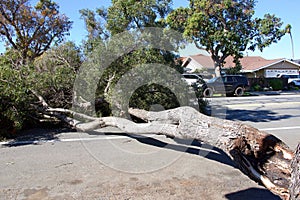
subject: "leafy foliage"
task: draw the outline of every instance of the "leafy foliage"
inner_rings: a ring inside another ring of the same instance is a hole
[[[51,106],[56,107],[66,107],[70,108],[72,104],[72,96],[73,94],[72,89],[75,79],[77,73],[82,62],[81,57],[81,52],[77,46],[72,42],[68,42],[61,45],[53,47],[35,60],[34,65],[35,68],[34,71],[38,80],[35,84],[35,90],[39,91],[39,94],[43,96]]]
[[[2,0],[0,4],[0,35],[7,44],[14,49],[20,51],[21,60],[24,64],[28,59],[32,61],[35,58],[41,55],[50,48],[52,43],[60,43],[63,39],[70,29],[72,24],[66,16],[59,13],[59,6],[54,2],[50,0],[39,0],[34,8],[29,4],[29,0]]]
[[[38,1],[35,7],[31,7],[28,0],[12,1],[3,0],[0,4],[0,35],[2,40],[6,42],[7,46],[6,52],[0,56],[0,125],[0,136],[9,137],[13,137],[17,130],[35,125],[46,119],[40,112],[39,107],[40,103],[38,99],[33,93],[36,91],[45,97],[45,99],[55,106],[70,106],[71,100],[71,91],[76,72],[81,63],[81,57],[78,49],[73,43],[67,43],[61,46],[54,47],[50,50],[52,44],[57,44],[61,42],[70,29],[72,24],[66,16],[59,13],[59,8],[57,4],[50,0],[42,0]],[[51,120],[51,116],[46,117]]]
[[[28,84],[28,76],[31,70],[31,66],[26,65],[19,69],[12,68],[9,58],[10,56],[14,56],[15,52],[13,51],[8,51],[5,55],[0,57],[0,114],[0,136],[11,137],[15,134],[16,130],[22,128],[26,120],[27,115],[32,115],[32,110],[27,106],[34,100],[28,94],[28,89],[30,88]]]
[[[233,61],[235,64],[235,66],[231,67],[228,69],[226,69],[226,74],[233,74],[231,75],[239,74],[242,69],[242,66],[238,57],[235,57],[234,61]]]
[[[152,84],[141,87],[135,91],[131,97],[129,104],[129,108],[130,107],[134,108],[138,106],[146,110],[151,110],[155,109],[155,105],[160,106],[162,110],[163,109],[170,109],[175,108],[180,106],[180,104],[176,96],[172,91],[167,88],[160,85],[154,84]]]
[[[35,7],[31,7],[28,0],[14,1],[3,0],[1,4],[0,13],[0,33],[8,45],[7,51],[0,58],[0,125],[0,135],[10,137],[18,129],[54,120],[52,114],[46,115],[41,110],[41,99],[37,98],[36,92],[43,97],[51,107],[69,108],[78,106],[84,114],[95,114],[91,108],[95,107],[98,115],[106,116],[112,114],[112,107],[125,99],[122,93],[115,95],[114,90],[127,74],[135,76],[122,86],[139,86],[134,91],[127,105],[138,108],[151,109],[158,104],[165,109],[174,108],[184,102],[190,102],[187,95],[175,92],[186,90],[186,85],[177,83],[180,79],[181,68],[175,61],[176,54],[172,53],[179,41],[167,27],[165,20],[171,9],[171,0],[124,1],[118,0],[112,1],[112,6],[107,9],[101,8],[94,11],[85,9],[80,11],[88,31],[88,36],[83,45],[83,53],[73,42],[67,42],[59,45],[71,27],[71,23],[66,16],[59,14],[58,5],[50,0],[40,0]],[[135,83],[145,77],[151,80],[141,85]],[[80,89],[74,93],[73,88],[77,83]],[[148,27],[158,27],[154,34]],[[119,111],[123,112],[126,108],[121,106]],[[144,77],[137,75],[145,73]],[[176,72],[171,74],[170,70]]]
[[[112,6],[108,8],[107,21],[107,28],[112,35],[122,32],[126,30],[139,29],[146,27],[164,27],[164,19],[171,10],[171,0],[146,0],[142,1],[122,0],[112,0]]]
[[[29,63],[15,68],[10,58],[19,56],[19,52],[12,49],[8,51],[0,57],[0,109],[1,113],[0,118],[1,123],[0,131],[0,135],[7,137],[13,137],[13,133],[17,130],[39,124],[41,119],[45,122],[45,119],[42,113],[40,113],[39,106],[40,103],[32,91],[36,91],[46,99],[50,106],[57,107],[70,108],[72,103],[72,89],[76,74],[81,62],[80,50],[72,43],[66,43],[62,45],[54,47],[45,53],[33,63]]]
[[[140,68],[143,64],[164,65],[180,71],[181,69],[174,61],[175,55],[170,51],[162,49],[157,49],[157,46],[166,46],[176,48],[176,42],[172,41],[172,36],[168,34],[166,27],[165,18],[171,11],[171,0],[148,0],[144,1],[118,0],[113,0],[111,5],[108,9],[103,8],[97,9],[95,12],[87,9],[81,10],[80,12],[85,22],[88,33],[87,41],[85,41],[85,53],[90,63],[90,67],[97,65],[97,59],[101,60],[101,66],[108,65],[102,75],[98,85],[96,97],[100,103],[109,102],[111,107],[114,103],[114,99],[112,94],[112,90],[125,75],[135,68]],[[148,109],[151,107],[152,103],[156,104],[160,102],[164,108],[170,108],[178,105],[171,91],[165,88],[165,86],[157,84],[147,84],[137,89],[134,93],[129,104],[133,107]],[[146,27],[158,27],[166,31],[159,33],[155,33],[160,35],[153,34]],[[104,108],[96,104],[96,108],[102,108],[97,112],[101,115],[107,114],[108,107]],[[132,47],[126,54],[118,56],[119,50],[123,52],[125,47]],[[124,31],[128,31],[129,37],[121,39],[115,37],[122,37]],[[117,100],[120,100],[124,97],[118,96]],[[101,58],[93,55],[102,55]],[[125,108],[118,106],[122,110]],[[150,71],[148,76],[152,75]],[[143,34],[143,39],[140,38]],[[109,59],[112,62],[108,63]],[[159,42],[157,38],[161,39]],[[92,77],[87,75],[85,77]]]
[[[272,79],[268,81],[271,88],[276,91],[285,89],[283,87],[283,81],[279,79]]]

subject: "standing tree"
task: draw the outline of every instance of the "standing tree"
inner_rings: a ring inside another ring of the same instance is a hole
[[[50,48],[51,44],[61,42],[70,29],[72,22],[70,22],[68,17],[59,13],[59,6],[54,2],[50,0],[39,0],[34,8],[29,4],[29,0],[2,0],[0,4],[0,35],[5,42],[14,49],[21,53],[21,59],[23,63],[28,60],[32,60],[41,55]]]
[[[209,52],[214,62],[216,75],[220,77],[220,71],[225,61],[228,56],[233,56],[237,59],[241,58],[243,54],[242,53],[247,49],[254,51],[257,47],[261,51],[266,47],[280,40],[282,36],[286,33],[286,29],[281,29],[282,25],[281,19],[269,14],[266,14],[263,19],[259,18],[253,18],[254,14],[255,0],[190,0],[190,4],[189,8],[179,8],[173,11],[168,17],[167,22],[171,27],[183,32],[185,36],[194,42],[199,49],[203,49]]]
[[[107,28],[110,30],[111,34],[114,34],[122,32],[125,30],[135,29],[137,28],[141,29],[145,27],[164,27],[164,18],[168,15],[171,10],[171,0],[147,0],[143,1],[119,0],[112,0],[112,6],[108,10],[108,15]]]
[[[87,56],[94,50],[98,51],[98,55],[103,54],[103,49],[113,46],[111,42],[116,35],[121,34],[125,31],[138,41],[139,40],[136,32],[147,32],[147,27],[156,27],[162,29],[166,27],[165,19],[171,10],[171,0],[150,0],[142,1],[120,0],[113,0],[111,6],[106,9],[101,7],[95,11],[84,9],[80,11],[81,15],[85,22],[88,33],[87,41],[85,41],[85,52]],[[116,84],[124,74],[128,73],[132,69],[148,63],[158,63],[172,67],[176,67],[174,60],[175,56],[173,53],[162,49],[158,49],[152,46],[150,41],[154,41],[158,36],[149,33],[149,41],[144,42],[150,45],[135,48],[126,54],[115,59],[109,66],[101,77],[100,82],[98,86],[97,95],[100,102],[107,101],[112,102],[110,93]],[[139,106],[143,108],[147,108],[154,104],[159,104],[162,102],[153,102],[158,99],[161,100],[168,96],[172,96],[171,92],[158,85],[154,84],[137,89],[135,95],[140,98],[135,98],[131,103],[135,104],[134,107]],[[164,107],[167,108],[178,106],[178,104],[174,105],[176,101],[172,98],[166,103],[164,103]],[[106,62],[111,57],[118,54],[111,48],[112,52],[108,53],[105,57]],[[125,48],[127,43],[133,41],[124,39],[120,42]],[[158,41],[162,43],[167,41]],[[103,46],[103,48],[98,47]]]
[[[72,42],[68,42],[52,47],[42,55],[34,60],[34,69],[37,73],[36,77],[39,81],[33,84],[35,90],[40,92],[38,93],[46,98],[50,105],[54,105],[58,107],[71,107],[72,101],[72,97],[73,93],[72,88],[77,74],[80,67],[82,63],[81,56],[81,52],[79,48]]]
[[[80,10],[81,17],[85,22],[86,28],[88,32],[88,41],[86,41],[89,48],[94,46],[89,42],[93,41],[97,44],[106,40],[110,37],[116,34],[121,33],[127,30],[142,29],[145,27],[166,27],[165,18],[171,11],[171,4],[172,0],[148,0],[144,1],[116,0],[112,0],[112,5],[108,8],[99,8],[94,11],[88,9],[84,9]],[[90,51],[93,49],[87,49]]]

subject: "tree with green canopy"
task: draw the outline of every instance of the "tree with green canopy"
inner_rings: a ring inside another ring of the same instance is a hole
[[[71,27],[72,23],[67,16],[60,14],[58,4],[50,0],[40,0],[34,7],[30,5],[29,0],[2,0],[0,3],[0,35],[2,40],[6,42],[8,46],[20,52],[21,59],[22,63],[33,59],[41,55],[50,48],[53,43],[58,43],[62,42],[65,35],[67,35]]]
[[[94,11],[89,9],[84,9],[80,10],[81,17],[84,21],[88,32],[88,40],[85,42],[91,45],[89,42],[94,41],[95,45],[106,40],[110,37],[116,34],[121,33],[128,30],[143,29],[145,27],[159,27],[163,28],[166,27],[165,18],[171,11],[172,0],[149,0],[143,1],[121,0],[112,0],[112,5],[107,8],[102,7],[98,8]],[[91,51],[90,47],[87,51]]]
[[[253,51],[258,48],[261,51],[272,44],[277,42],[286,34],[286,29],[282,28],[283,23],[280,18],[270,14],[265,14],[263,18],[254,17],[256,0],[190,0],[189,8],[179,8],[175,10],[168,16],[167,21],[171,28],[173,28],[181,32],[200,49],[206,50],[210,54],[215,66],[216,75],[220,77],[220,71],[227,57],[232,55],[237,60],[243,56],[243,52],[247,50]]]
[[[153,63],[159,63],[162,68],[165,65],[174,68],[180,67],[174,62],[176,56],[173,52],[153,47],[152,43],[158,38],[163,38],[165,39],[157,42],[162,44],[165,42],[166,46],[170,44],[176,46],[176,44],[171,44],[171,37],[168,37],[166,32],[161,31],[161,34],[166,36],[161,37],[147,32],[149,27],[164,30],[167,26],[165,18],[171,11],[172,0],[148,0],[144,1],[120,0],[113,0],[111,6],[107,8],[99,8],[94,11],[88,9],[84,9],[80,11],[82,17],[85,22],[88,33],[85,43],[85,54],[88,58],[91,53],[102,54],[103,59],[107,61],[111,57],[117,54],[113,49],[109,49],[111,52],[104,56],[102,52],[112,47],[119,49],[118,44],[112,45],[111,41],[113,37],[118,37],[119,34],[125,33],[131,34],[130,39],[124,39],[118,43],[124,47],[129,46],[131,41],[136,40],[137,46],[126,54],[116,58],[104,72],[100,80],[98,87],[98,96],[100,100],[112,101],[110,92],[122,77],[132,69],[136,67],[141,67],[141,65]],[[178,102],[174,99],[174,94],[156,83],[151,85],[146,85],[140,88],[133,94],[136,98],[132,98],[131,105],[134,107],[150,108],[152,104],[164,104],[164,108],[173,108],[178,106]],[[143,35],[143,45],[138,46],[139,35]]]
[[[138,28],[141,29],[145,27],[155,27],[159,26],[164,27],[164,19],[171,10],[171,6],[172,0],[147,0],[143,1],[121,0],[112,0],[112,6],[108,8],[108,14],[107,27],[110,31],[112,35],[118,33],[122,32],[125,30],[129,30]]]

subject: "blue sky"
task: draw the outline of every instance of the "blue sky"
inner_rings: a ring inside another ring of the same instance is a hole
[[[263,15],[267,13],[274,14],[278,17],[280,17],[284,23],[284,27],[287,23],[292,25],[292,34],[294,42],[294,59],[300,59],[300,37],[299,8],[300,4],[299,0],[258,0],[255,10],[255,15],[258,17],[263,17]],[[67,40],[75,41],[78,45],[84,39],[87,33],[86,33],[84,25],[83,20],[80,19],[79,10],[85,8],[94,9],[100,7],[109,7],[111,0],[84,0],[86,1],[78,0],[55,0],[60,6],[60,11],[68,16],[73,22],[73,27]],[[246,55],[253,56],[261,56],[267,59],[284,58],[292,59],[292,48],[291,41],[289,35],[285,35],[278,43],[274,44],[267,48],[262,52],[258,51],[252,52],[250,51],[244,54]],[[195,47],[189,46],[184,50],[180,52],[183,56],[195,54],[199,52]],[[188,0],[173,0],[174,8],[182,6],[188,6]],[[4,44],[2,41],[0,44],[0,52],[4,52]],[[32,4],[35,4],[36,0],[31,0]]]

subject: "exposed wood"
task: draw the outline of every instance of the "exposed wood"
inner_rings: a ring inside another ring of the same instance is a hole
[[[298,144],[297,148],[294,155],[295,155],[294,160],[293,158],[291,166],[292,172],[291,179],[290,190],[291,200],[300,200],[300,144]]]
[[[115,72],[110,76],[109,77],[107,80],[107,84],[104,90],[104,96],[107,97],[108,95],[108,93],[110,89],[112,83],[115,78],[116,74],[116,72]]]
[[[202,114],[190,107],[182,107],[176,109],[159,112],[158,113],[132,109],[129,110],[130,114],[142,119],[151,123],[156,122],[164,124],[169,123],[177,125],[176,129],[171,130],[165,135],[170,135],[175,137],[196,139],[217,147],[221,149],[231,156],[241,170],[243,172],[251,178],[259,182],[271,191],[279,196],[283,199],[289,199],[289,193],[288,189],[290,182],[290,162],[293,157],[293,152],[280,140],[274,136],[250,126],[241,123],[207,116]]]

